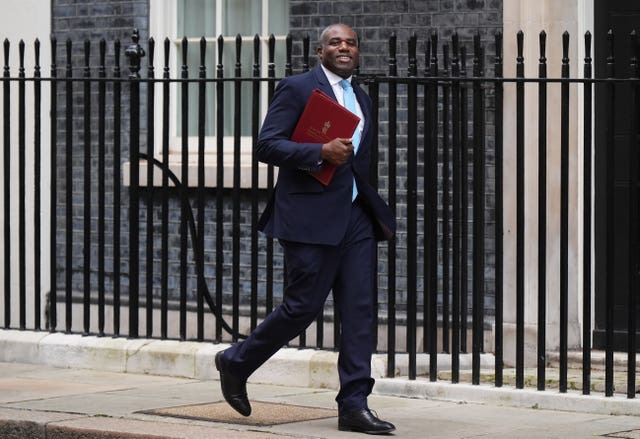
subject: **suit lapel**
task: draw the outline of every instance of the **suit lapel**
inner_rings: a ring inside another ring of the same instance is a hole
[[[337,99],[329,82],[324,72],[320,66],[320,64],[318,64],[313,71],[315,77],[318,84],[318,88],[324,93],[329,96],[334,100],[337,101]]]

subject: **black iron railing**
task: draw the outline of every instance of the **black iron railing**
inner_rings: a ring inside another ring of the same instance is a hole
[[[4,41],[3,95],[4,327],[140,338],[139,329],[144,325],[144,337],[237,341],[275,307],[283,285],[281,256],[274,242],[256,233],[258,214],[274,188],[275,170],[250,159],[250,189],[241,187],[243,120],[251,119],[251,143],[257,143],[263,94],[268,102],[277,84],[274,37],[268,38],[268,75],[261,76],[260,37],[254,39],[252,74],[243,76],[238,36],[234,76],[225,78],[222,61],[223,39],[217,39],[217,71],[206,71],[207,40],[200,40],[198,73],[188,70],[188,40],[181,42],[180,78],[171,77],[170,40],[164,40],[162,77],[155,78],[156,41],[141,48],[137,31],[124,53],[129,63],[129,77],[122,77],[120,41],[112,43],[111,65],[107,65],[107,42],[99,42],[98,68],[91,67],[91,42],[84,42],[82,74],[77,76],[72,42],[67,40],[65,67],[58,67],[58,41],[51,39],[51,74],[41,78],[38,40],[34,45],[35,67],[33,77],[25,77],[25,44],[20,41],[18,77],[11,76],[9,41]],[[525,387],[525,217],[529,201],[525,196],[525,113],[538,112],[537,263],[537,389],[546,389],[547,345],[547,297],[559,295],[559,391],[568,391],[568,345],[569,254],[569,186],[571,93],[582,89],[583,154],[582,269],[582,390],[587,395],[592,387],[592,235],[605,229],[608,291],[613,289],[615,223],[610,219],[606,229],[593,228],[593,89],[601,91],[607,137],[603,150],[614,151],[618,87],[625,83],[632,92],[628,174],[637,183],[638,85],[637,38],[631,35],[630,78],[615,79],[612,32],[606,78],[592,78],[591,34],[585,34],[584,77],[570,78],[569,35],[564,33],[561,77],[547,77],[546,33],[540,33],[539,77],[525,77],[524,34],[517,36],[516,78],[503,78],[502,35],[495,35],[495,45],[486,53],[478,35],[473,39],[471,60],[457,35],[441,45],[435,33],[424,44],[424,71],[419,73],[418,38],[409,38],[407,76],[398,74],[397,37],[390,36],[388,71],[357,71],[373,100],[377,150],[373,151],[373,180],[398,216],[398,239],[379,246],[375,325],[387,356],[389,377],[396,372],[396,354],[408,353],[408,378],[417,379],[421,354],[429,354],[429,380],[438,380],[438,353],[451,355],[451,382],[460,382],[460,354],[471,353],[471,383],[480,384],[487,327],[493,328],[494,385],[504,385],[504,294],[515,295],[515,388]],[[558,291],[547,291],[547,268],[548,224],[547,181],[548,87],[560,86],[560,254]],[[636,389],[637,245],[629,245],[626,395],[633,399]],[[515,112],[516,188],[515,206],[504,206],[504,110]],[[341,323],[329,308],[292,346],[336,349]],[[516,211],[516,291],[504,291],[504,208]],[[614,304],[606,291],[605,395],[614,395]],[[180,108],[179,173],[171,165],[171,108]],[[637,243],[637,186],[630,184],[629,242]],[[49,87],[49,145],[42,144],[42,86]],[[189,133],[189,99],[191,86],[197,87],[197,133]],[[614,200],[615,158],[608,154],[606,179],[607,199]],[[190,180],[189,134],[197,138],[196,180]],[[525,84],[537,85],[538,109],[525,106]],[[233,185],[225,189],[225,151],[231,152]],[[215,111],[215,136],[205,136],[205,114]],[[26,145],[26,121],[29,110],[33,110],[33,145]],[[287,37],[285,73],[292,74],[292,39]],[[309,69],[309,38],[304,38],[302,71]],[[232,119],[233,143],[225,144],[224,124]],[[214,187],[206,186],[206,171],[213,164],[216,170]],[[505,102],[504,86],[515,87],[515,102]],[[50,224],[44,225],[42,204],[51,205]],[[51,272],[49,286],[42,285],[43,262]],[[42,166],[50,165],[51,181],[41,181]],[[50,237],[50,254],[42,255],[42,238]],[[207,108],[206,95],[215,91],[215,109]],[[33,267],[34,286],[27,288],[27,267]],[[122,185],[124,163],[129,163],[128,187]],[[243,92],[251,94],[251,108],[242,107]],[[33,205],[26,206],[27,184],[33,191]],[[33,103],[26,103],[25,88],[33,87]],[[32,232],[34,248],[26,249],[26,234]],[[41,163],[44,147],[50,152],[50,164]],[[224,113],[227,100],[234,102],[234,114]],[[32,296],[33,315],[28,319],[27,296]],[[216,145],[216,155],[206,155],[207,143]],[[25,153],[30,147],[35,160],[27,165]],[[18,142],[11,139],[17,114]],[[12,104],[12,89],[18,87],[18,104]],[[13,187],[17,150],[18,188]],[[18,214],[11,209],[14,196],[18,197]],[[492,74],[487,73],[486,60],[493,60]],[[181,89],[180,99],[175,99],[171,87]],[[145,76],[141,75],[144,58],[149,59]],[[74,325],[77,312],[82,314],[82,325]],[[41,192],[47,183],[49,188],[44,204]],[[225,93],[225,84],[232,84],[232,97]],[[178,318],[177,331],[170,328],[173,318]],[[17,289],[12,274],[18,266]]]

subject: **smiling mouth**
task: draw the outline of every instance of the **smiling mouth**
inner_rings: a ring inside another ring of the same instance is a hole
[[[346,62],[351,61],[351,57],[343,55],[342,56],[338,56],[337,59],[339,61],[344,61],[342,62],[348,61]]]

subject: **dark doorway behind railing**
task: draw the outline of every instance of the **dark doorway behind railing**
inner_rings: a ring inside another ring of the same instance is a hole
[[[51,41],[50,77],[42,77],[39,61],[40,42],[34,42],[35,71],[32,77],[25,76],[25,42],[18,43],[20,64],[14,77],[8,59],[12,46],[5,40],[3,82],[4,327],[111,336],[188,339],[218,342],[237,341],[276,306],[283,290],[282,259],[277,245],[256,232],[257,217],[274,187],[277,169],[261,166],[241,149],[243,138],[256,142],[264,108],[277,86],[274,37],[268,38],[268,75],[262,75],[260,50],[264,41],[255,36],[253,74],[243,76],[238,35],[235,76],[223,77],[222,40],[217,40],[217,72],[206,71],[205,62],[212,44],[201,39],[199,72],[190,71],[187,65],[188,40],[183,40],[180,78],[171,75],[169,40],[159,51],[152,39],[142,48],[137,31],[124,51],[119,41],[98,43],[98,66],[91,66],[92,42],[83,42],[81,74],[74,64],[74,43]],[[522,32],[517,35],[516,78],[503,78],[502,35],[496,35],[493,47],[482,47],[479,36],[462,43],[455,34],[443,43],[434,33],[428,41],[408,40],[408,64],[399,75],[396,36],[390,36],[388,72],[357,70],[357,80],[366,86],[373,101],[377,137],[373,154],[374,182],[396,213],[400,227],[396,241],[378,246],[376,349],[387,354],[389,377],[396,374],[398,354],[408,354],[407,376],[414,380],[422,373],[437,381],[439,353],[450,355],[451,382],[461,382],[461,354],[470,358],[471,383],[481,384],[485,343],[490,340],[495,365],[492,380],[496,386],[504,385],[504,294],[515,295],[515,388],[525,388],[525,209],[525,113],[538,112],[538,284],[545,286],[546,222],[547,87],[561,88],[560,150],[561,160],[560,227],[560,287],[557,292],[538,287],[537,388],[544,391],[548,364],[546,298],[560,296],[558,367],[560,392],[568,392],[568,318],[569,222],[569,125],[571,93],[582,90],[583,161],[582,262],[581,296],[582,304],[582,393],[590,393],[592,362],[592,187],[600,184],[613,191],[610,178],[592,179],[593,91],[606,103],[607,170],[616,163],[613,152],[617,90],[623,86],[631,95],[630,133],[638,133],[638,45],[635,33],[631,35],[630,79],[592,78],[591,34],[585,35],[584,76],[569,77],[569,34],[564,34],[561,78],[547,78],[545,32],[540,37],[539,77],[525,78]],[[626,261],[614,261],[613,248],[607,247],[606,273],[613,273],[614,262],[637,267],[637,136],[629,134],[629,232],[631,243]],[[504,207],[503,138],[504,110],[516,113],[516,182],[516,205]],[[637,269],[629,269],[626,375],[627,397],[634,398],[636,390]],[[290,344],[303,348],[336,349],[340,322],[329,304],[315,324]],[[504,209],[514,209],[517,217],[515,291],[504,291],[503,228]],[[614,393],[613,321],[606,322],[604,394]],[[309,38],[303,40],[304,64],[293,71],[290,36],[286,41],[285,74],[310,69]],[[536,85],[540,104],[536,110],[525,105],[525,84]],[[190,97],[194,89],[197,100],[197,133],[189,133]],[[176,113],[180,114],[179,152],[172,151],[171,126]],[[205,114],[215,113],[215,135],[205,134]],[[504,86],[515,87],[515,102],[505,102]],[[33,144],[26,143],[27,118],[33,120]],[[43,111],[50,116],[50,133],[42,133]],[[233,139],[227,144],[223,128],[231,120]],[[162,57],[162,75],[155,74],[154,59]],[[48,91],[50,108],[42,108],[43,87]],[[43,253],[42,239],[50,238],[48,255]],[[250,119],[251,133],[243,133],[242,124]],[[612,42],[606,65],[615,61]],[[32,88],[33,102],[26,102],[26,88]],[[606,300],[607,317],[612,315],[612,301]],[[124,73],[120,61],[123,54],[129,63]],[[47,286],[40,273],[53,273]],[[212,94],[216,103],[212,109],[205,102]],[[45,167],[54,178],[41,180]],[[234,113],[224,112],[227,103],[233,102]],[[241,181],[247,166],[250,183]],[[608,238],[620,232],[608,226]],[[61,47],[67,56],[59,67]],[[428,357],[428,371],[419,362]],[[51,162],[41,161],[45,149]],[[611,195],[607,212],[616,201]],[[214,178],[205,174],[215,168]]]

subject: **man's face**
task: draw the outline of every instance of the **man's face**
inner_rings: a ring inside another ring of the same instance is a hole
[[[359,51],[357,37],[354,31],[348,27],[343,25],[336,25],[327,29],[322,38],[321,46],[316,50],[322,64],[329,70],[338,75],[347,79],[358,65],[359,59]]]

